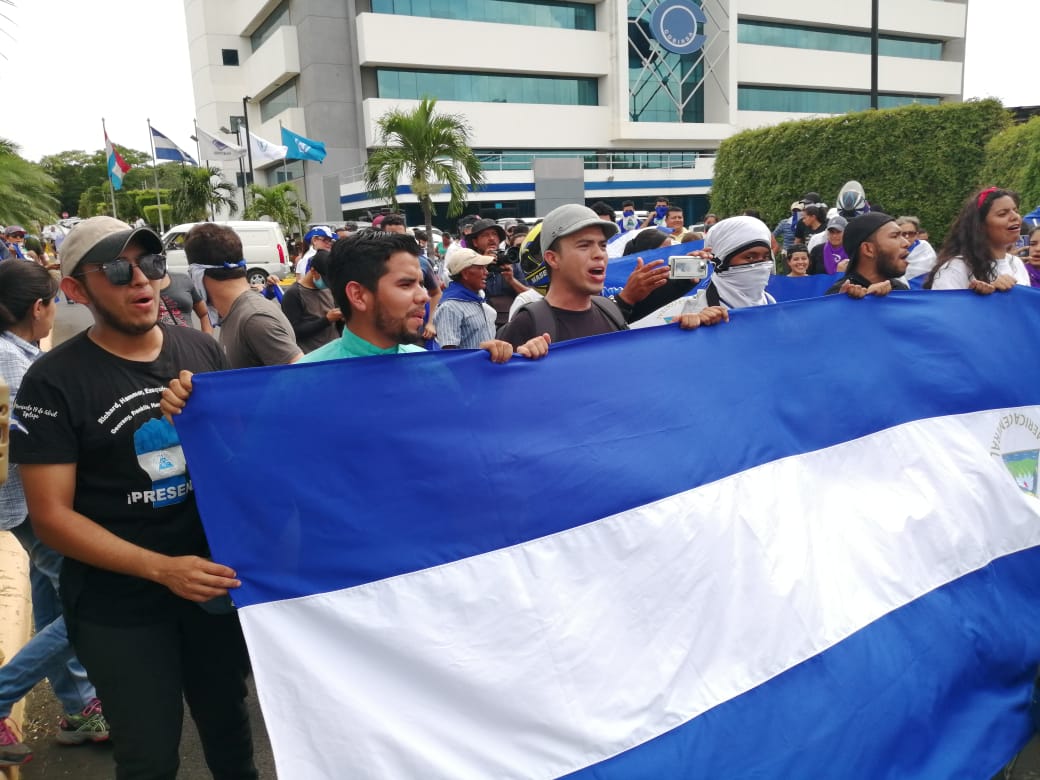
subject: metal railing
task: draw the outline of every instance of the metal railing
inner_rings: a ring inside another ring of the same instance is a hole
[[[688,170],[696,167],[698,161],[712,159],[716,156],[713,152],[683,151],[647,151],[592,152],[546,151],[491,153],[477,153],[485,172],[520,171],[532,169],[534,159],[567,159],[580,158],[584,160],[584,169],[589,170],[620,171],[627,170]],[[345,184],[365,180],[365,166],[361,165],[340,172],[340,183]]]

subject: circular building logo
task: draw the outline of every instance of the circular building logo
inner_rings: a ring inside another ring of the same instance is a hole
[[[708,22],[702,8],[689,0],[663,0],[653,13],[650,26],[652,37],[668,51],[682,55],[691,54],[701,49],[706,41],[706,36],[698,32]]]

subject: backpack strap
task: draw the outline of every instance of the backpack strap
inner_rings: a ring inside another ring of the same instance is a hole
[[[548,333],[551,341],[555,343],[557,339],[557,333],[556,322],[551,307],[544,298],[526,304],[521,308],[521,312],[525,310],[531,315],[535,334],[540,335],[544,333]]]
[[[539,335],[548,333],[552,342],[557,342],[557,332],[556,321],[551,307],[545,299],[541,299],[522,306],[521,311],[526,310],[531,315],[535,333]],[[629,329],[621,312],[613,302],[603,296],[593,296],[591,302],[609,319],[615,330],[619,331]]]
[[[607,316],[617,331],[627,330],[628,326],[618,306],[607,298],[600,296],[593,296],[591,300],[594,305],[599,308],[601,312]]]

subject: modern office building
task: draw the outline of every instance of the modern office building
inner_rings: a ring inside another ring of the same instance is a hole
[[[690,220],[702,214],[713,173],[713,154],[722,140],[741,130],[788,120],[865,109],[871,106],[872,65],[876,65],[879,107],[961,100],[968,0],[877,0],[877,58],[872,57],[872,0],[827,3],[798,0],[376,0],[185,0],[197,117],[204,130],[236,129],[246,107],[251,132],[277,143],[281,126],[326,144],[329,157],[321,164],[296,161],[255,170],[258,183],[300,178],[317,219],[335,221],[381,204],[369,198],[361,179],[367,152],[376,142],[376,122],[389,108],[413,106],[422,96],[436,97],[440,111],[462,114],[472,128],[472,145],[484,158],[488,185],[470,199],[483,214],[530,217],[561,199],[647,202],[660,193],[684,205]],[[403,182],[401,201],[415,203]]]

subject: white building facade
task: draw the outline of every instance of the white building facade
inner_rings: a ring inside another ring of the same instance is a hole
[[[844,0],[832,3],[765,0],[330,0],[185,0],[198,124],[208,131],[234,130],[246,109],[251,132],[277,143],[281,127],[326,144],[328,156],[323,164],[297,161],[255,169],[257,183],[297,179],[317,218],[333,222],[381,206],[364,189],[361,176],[368,149],[376,143],[376,120],[392,107],[412,108],[423,97],[436,97],[439,111],[462,114],[472,128],[472,145],[485,160],[487,186],[471,196],[472,210],[490,216],[533,216],[566,182],[589,202],[635,200],[639,209],[661,194],[685,207],[689,222],[703,214],[713,174],[713,154],[722,140],[741,130],[794,119],[870,108],[872,0]],[[968,0],[878,0],[877,102],[881,108],[916,102],[929,104],[961,100]],[[403,184],[399,196],[403,205],[415,201]],[[560,160],[558,182],[546,160]],[[230,179],[237,178],[237,165],[226,165]]]

